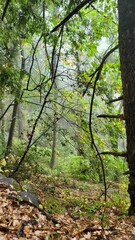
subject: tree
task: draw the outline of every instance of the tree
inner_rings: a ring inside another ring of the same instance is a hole
[[[25,68],[25,60],[22,48],[21,51],[21,64],[20,75],[20,79],[18,89],[16,89],[15,96],[15,98],[13,108],[12,117],[10,126],[8,139],[7,144],[5,155],[5,156],[9,154],[12,148],[13,140],[13,138],[15,130],[16,121],[18,109],[20,99],[21,93],[22,82]],[[20,47],[21,49],[21,46]]]
[[[55,112],[55,105],[54,103],[54,105],[53,109],[54,107],[53,125],[53,133],[52,142],[53,140],[52,145],[52,152],[50,164],[50,168],[52,168],[53,170],[56,160],[56,155],[57,139],[57,117],[58,119],[57,112],[57,108]],[[57,101],[58,97],[57,90],[57,80],[56,76],[57,72],[57,65],[56,67],[57,63],[56,54],[55,47],[54,47],[51,66],[52,82],[55,78],[54,85],[54,101]]]
[[[128,191],[130,196],[131,204],[129,210],[129,214],[134,216],[135,212],[135,20],[134,22],[135,16],[135,4],[134,0],[118,0],[119,18],[119,46],[120,54],[121,72],[123,89],[124,107],[125,122],[126,126],[127,144],[127,159],[129,170],[129,184]]]
[[[65,129],[67,124],[68,128],[69,139],[73,139],[75,131],[78,137],[78,145],[80,149],[80,154],[87,157],[92,162],[92,166],[96,167],[98,156],[101,161],[97,166],[102,165],[102,170],[105,161],[102,161],[100,152],[105,148],[114,150],[112,145],[117,145],[116,138],[118,139],[118,131],[112,131],[112,121],[110,121],[110,130],[107,126],[107,121],[102,124],[102,120],[95,116],[100,115],[101,111],[113,113],[113,107],[104,107],[103,98],[107,102],[116,95],[116,90],[120,91],[115,88],[121,80],[116,77],[119,73],[119,64],[115,57],[118,59],[118,53],[110,59],[111,54],[118,48],[117,41],[117,14],[116,1],[112,0],[111,3],[107,0],[100,1],[90,0],[63,1],[63,2],[44,0],[28,1],[23,2],[18,0],[7,5],[1,4],[1,10],[3,7],[3,30],[0,34],[0,39],[2,43],[2,50],[0,53],[2,59],[1,64],[1,86],[5,85],[9,89],[8,94],[10,93],[14,98],[16,97],[15,90],[21,89],[21,101],[17,100],[18,104],[21,102],[22,109],[26,103],[25,108],[31,122],[31,126],[27,126],[26,120],[24,124],[27,128],[29,137],[26,141],[27,146],[18,166],[16,172],[24,160],[32,145],[39,146],[42,140],[44,143],[44,147],[48,147],[52,139],[51,137],[46,143],[47,137],[46,131],[54,132],[53,139],[52,164],[55,160],[56,138],[58,139],[60,134],[56,136],[59,129],[57,122],[60,118],[62,123],[60,127]],[[23,48],[25,52],[25,71],[22,72],[21,67],[17,68],[18,75],[16,79],[16,64],[9,65],[3,55],[4,54],[11,62],[13,54],[13,63],[15,63],[14,58],[14,52],[18,53]],[[56,70],[52,66],[54,56],[53,51],[54,45],[56,48],[57,65]],[[97,158],[93,160],[93,149],[97,149]],[[22,41],[22,47],[18,49],[20,40]],[[75,142],[73,145],[76,153],[77,147]],[[110,140],[110,133],[113,133],[113,139]],[[58,77],[59,84],[55,84]],[[102,44],[105,39],[105,44],[103,48]],[[20,88],[20,78],[22,83]],[[60,141],[56,141],[58,146]],[[102,157],[106,160],[106,156]],[[110,69],[113,69],[111,74]],[[23,76],[20,76],[21,71]],[[115,112],[117,115],[118,109]],[[12,30],[11,26],[14,26]]]

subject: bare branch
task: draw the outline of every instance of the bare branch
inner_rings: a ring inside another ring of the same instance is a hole
[[[115,99],[110,100],[108,103],[108,104],[118,101],[123,100],[123,96],[121,96]]]
[[[121,120],[125,120],[124,114],[113,115],[101,114],[96,117],[101,118],[116,118]]]
[[[102,152],[99,154],[106,155],[112,155],[116,157],[127,157],[127,153],[125,152]]]

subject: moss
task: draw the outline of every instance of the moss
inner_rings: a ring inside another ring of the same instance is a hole
[[[50,196],[50,198],[49,196],[43,204],[44,208],[51,214],[58,213],[62,213],[66,210],[65,209],[64,205],[62,201],[60,201],[60,199],[54,196]]]

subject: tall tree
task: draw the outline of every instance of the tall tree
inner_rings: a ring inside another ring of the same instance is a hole
[[[13,109],[11,122],[9,132],[7,144],[5,154],[6,157],[10,152],[12,148],[13,139],[15,127],[16,119],[18,104],[18,103],[15,99]]]
[[[129,215],[134,215],[135,213],[135,124],[135,69],[135,20],[134,22],[135,16],[135,4],[134,0],[118,0],[119,20],[119,44],[120,54],[121,72],[123,88],[124,104],[124,110],[126,127],[127,141],[127,159],[129,170],[129,185],[128,190],[130,197],[131,202],[129,210]]]
[[[54,123],[53,121],[53,137],[52,150],[52,154],[50,164],[50,168],[53,168],[55,164],[56,158],[56,153],[57,137],[57,113],[55,110],[54,114],[53,119]],[[56,68],[57,61],[56,56],[56,52],[54,47],[54,53],[52,57],[52,71],[51,69],[52,76],[52,80],[54,80],[55,78],[54,85],[54,90],[55,88],[54,95],[54,101],[57,101],[58,96],[56,95],[58,95],[57,92],[56,73],[57,69]],[[55,105],[54,108],[55,109]]]
[[[12,148],[13,140],[14,133],[15,129],[16,120],[17,116],[18,107],[20,99],[21,92],[22,80],[24,74],[25,62],[23,51],[22,49],[21,52],[21,58],[22,56],[21,62],[22,60],[21,64],[20,75],[20,80],[19,87],[16,91],[16,97],[15,97],[13,109],[11,122],[9,132],[7,144],[6,148],[5,155],[8,155]]]

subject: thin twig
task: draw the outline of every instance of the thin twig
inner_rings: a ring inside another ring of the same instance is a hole
[[[43,36],[42,33],[38,40],[33,50],[32,59],[32,60],[29,72],[29,77],[27,83],[26,90],[28,90],[31,76],[33,66],[35,57],[36,51],[37,48],[39,43],[41,40]]]
[[[3,11],[2,17],[2,21],[3,21],[7,11],[7,9],[9,5],[11,0],[7,0]]]
[[[102,68],[107,58],[117,49],[118,49],[119,45],[116,45],[116,46],[106,53],[101,62],[97,69],[91,74],[90,74],[89,78],[90,76],[90,80],[87,85],[85,90],[83,92],[83,97],[85,95],[88,89],[90,84],[91,84],[92,80],[96,74],[100,71],[100,68]]]
[[[93,9],[94,11],[95,9],[97,13],[99,13],[102,17],[102,12],[96,8],[92,3],[91,6]],[[108,16],[104,15],[104,18],[108,19]],[[112,22],[116,25],[116,22],[113,20]]]
[[[86,5],[89,3],[90,6],[94,1],[95,3],[95,0],[90,0],[92,1],[88,0],[83,0],[77,7],[64,18],[58,25],[51,30],[51,34],[52,33],[58,30],[59,27],[60,29],[60,27],[65,25],[66,22],[70,19],[76,14]]]
[[[14,99],[8,106],[1,116],[0,119],[1,121],[2,119],[5,115],[11,106],[14,106]]]

